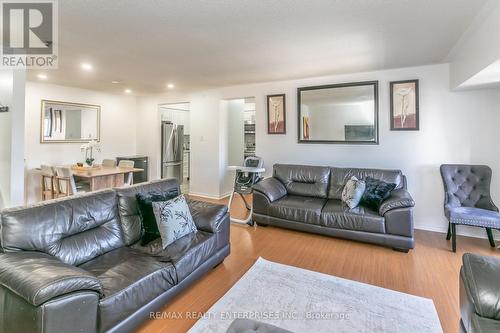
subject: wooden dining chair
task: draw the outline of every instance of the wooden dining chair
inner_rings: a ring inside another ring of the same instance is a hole
[[[90,187],[85,184],[76,184],[74,177],[70,168],[66,167],[57,167],[56,170],[57,175],[56,178],[58,189],[57,194],[56,192],[56,197],[64,197],[76,194],[88,192],[90,191]]]
[[[103,159],[102,164],[102,166],[107,167],[116,167],[117,165],[116,160],[112,159]]]
[[[118,167],[127,168],[134,168],[135,164],[135,162],[131,160],[120,160]],[[124,185],[132,185],[133,181],[133,172],[128,172],[130,173],[127,173]]]
[[[55,195],[57,191],[56,186],[54,167],[47,165],[41,165],[41,197],[42,201],[55,198]]]

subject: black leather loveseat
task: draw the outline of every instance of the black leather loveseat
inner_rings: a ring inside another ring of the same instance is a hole
[[[265,179],[254,186],[253,203],[253,221],[260,225],[270,225],[372,243],[388,246],[406,252],[414,247],[413,212],[414,201],[406,189],[406,179],[400,170],[365,169],[276,164],[273,169],[273,177]],[[396,184],[396,188],[387,199],[383,202],[378,211],[362,206],[350,209],[341,203],[341,194],[345,184],[353,176],[362,179],[369,177]]]
[[[141,225],[135,196],[138,192],[161,191],[179,193],[178,181],[170,179],[50,201],[32,206],[5,210],[0,213],[0,333],[24,332],[52,333],[71,332],[89,333],[100,332],[131,332],[150,316],[150,312],[160,310],[169,300],[223,260],[229,253],[229,217],[226,206],[194,201],[189,202],[191,212],[198,230],[174,242],[165,249],[161,248],[161,238],[140,247]]]

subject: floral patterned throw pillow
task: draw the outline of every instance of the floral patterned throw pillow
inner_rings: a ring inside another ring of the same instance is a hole
[[[358,206],[362,198],[365,191],[366,186],[365,181],[359,180],[353,175],[347,182],[343,189],[341,196],[341,200],[350,208],[354,208]]]
[[[190,212],[185,197],[181,195],[167,201],[155,202],[152,203],[154,213],[162,241],[163,248],[165,248],[176,240],[190,233],[198,231],[197,229]]]

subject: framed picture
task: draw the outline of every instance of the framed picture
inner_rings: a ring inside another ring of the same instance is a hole
[[[268,130],[268,134],[286,134],[286,115],[285,98],[285,94],[279,94],[275,95],[267,95],[267,112]]]
[[[419,80],[407,80],[405,81],[398,81],[390,82],[390,122],[391,120],[390,129],[393,130],[419,130]]]

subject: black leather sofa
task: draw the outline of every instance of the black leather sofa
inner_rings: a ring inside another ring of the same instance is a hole
[[[364,169],[277,164],[273,168],[273,176],[263,180],[253,187],[253,221],[260,225],[269,225],[287,228],[382,245],[406,252],[414,247],[413,210],[414,202],[406,187],[406,178],[400,170]],[[353,176],[361,179],[369,177],[396,184],[396,188],[388,199],[383,202],[378,212],[361,205],[351,210],[341,202],[341,195],[344,185]]]
[[[24,332],[52,333],[71,332],[130,332],[151,316],[150,312],[159,310],[176,295],[224,260],[230,251],[229,238],[229,217],[226,206],[196,201],[188,201],[198,231],[180,239],[163,250],[160,238],[144,246],[140,246],[141,224],[135,197],[137,192],[162,191],[180,193],[177,181],[170,179],[50,201],[27,207],[0,211],[0,333]]]
[[[460,287],[459,291],[460,299],[460,311],[461,315],[460,326],[460,332],[467,333],[487,333],[500,332],[500,258],[477,255],[475,254],[465,253],[463,256],[463,264],[460,271]]]

